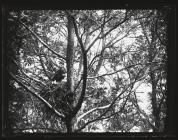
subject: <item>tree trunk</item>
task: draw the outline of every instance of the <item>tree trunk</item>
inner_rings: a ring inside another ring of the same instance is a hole
[[[69,14],[67,18],[68,20],[68,27],[67,25],[68,31],[68,38],[67,53],[67,80],[68,88],[69,92],[73,92],[74,90],[74,81],[73,76],[74,78],[73,74],[74,74],[73,70],[74,72],[73,68],[74,54],[74,29],[72,20],[70,15]]]
[[[69,98],[68,103],[70,107],[73,107],[74,95],[73,96],[74,88],[74,78],[73,80],[74,74],[73,62],[74,60],[74,29],[73,22],[71,17],[72,16],[68,14],[67,16],[68,22],[68,27],[67,25],[68,31],[68,37],[67,54],[67,82],[68,94]],[[72,121],[75,116],[72,111],[71,109],[69,112],[66,112],[66,117],[65,115],[66,120],[65,121],[67,132],[70,133],[74,131],[72,125],[73,127]]]
[[[152,96],[151,94],[152,97],[151,98],[152,110],[154,118],[155,126],[157,128],[159,128],[159,112],[157,104],[156,93],[156,86],[157,84],[155,80],[156,80],[155,77],[155,76],[152,70],[151,69],[150,67],[150,76],[152,87]],[[152,130],[155,132],[156,132],[159,130],[157,129]]]
[[[66,124],[67,133],[73,133],[74,131],[73,122],[73,118],[68,118],[70,119],[66,119],[65,125]]]
[[[160,111],[158,110],[157,97],[156,99],[157,90],[156,92],[157,84],[155,73],[153,68],[155,67],[151,65],[153,64],[151,64],[150,69],[150,78],[152,86],[152,93],[151,98],[152,110],[154,118],[155,126],[156,129],[153,129],[154,132],[157,132],[159,130],[160,122],[159,115]],[[154,59],[156,51],[155,50],[156,42],[155,38],[156,39],[154,25],[155,27],[154,22],[151,28],[151,37],[152,37],[150,46],[149,51],[149,62],[152,63]]]
[[[155,24],[157,23],[152,22],[151,29],[150,27],[151,36],[151,40],[149,40],[148,36],[145,30],[145,28],[142,22],[140,21],[141,26],[143,30],[143,32],[147,40],[149,46],[148,51],[149,54],[148,55],[149,59],[148,57],[149,64],[150,62],[151,64],[149,71],[150,81],[152,82],[150,82],[152,86],[151,101],[152,108],[152,112],[154,119],[155,125],[154,123],[155,128],[153,128],[153,132],[155,132],[159,131],[160,123],[160,119],[159,117],[160,111],[157,104],[157,96],[156,98],[157,90],[156,92],[157,85],[156,76],[154,71],[154,67],[152,63],[155,58],[156,52],[157,54],[156,49],[156,29]]]

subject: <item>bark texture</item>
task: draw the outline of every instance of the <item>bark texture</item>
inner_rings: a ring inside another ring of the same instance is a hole
[[[74,54],[74,29],[72,20],[70,15],[68,15],[68,27],[67,25],[68,29],[68,38],[67,53],[67,76],[68,90],[71,92],[73,92],[74,88],[74,78],[73,80],[74,74],[73,76],[74,72],[73,68]]]

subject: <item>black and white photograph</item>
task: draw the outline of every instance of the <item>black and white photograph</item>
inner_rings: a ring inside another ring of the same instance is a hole
[[[125,8],[111,9],[64,9],[60,10],[38,9],[16,9],[10,8],[5,9],[3,23],[4,23],[3,54],[3,107],[3,128],[8,136],[24,134],[40,134],[91,133],[139,133],[143,132],[150,133],[159,132],[164,133],[167,129],[169,105],[167,105],[168,101],[168,71],[169,33],[169,25],[170,7],[166,7],[155,9],[129,9]]]

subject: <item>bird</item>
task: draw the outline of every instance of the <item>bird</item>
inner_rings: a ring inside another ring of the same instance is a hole
[[[65,77],[65,73],[66,73],[64,69],[60,68],[54,75],[52,78],[52,81],[61,82]]]

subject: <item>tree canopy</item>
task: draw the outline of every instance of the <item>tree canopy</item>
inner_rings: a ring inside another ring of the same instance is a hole
[[[165,125],[167,105],[167,48],[168,44],[167,27],[167,19],[168,13],[167,9],[161,10],[133,10],[123,9],[121,10],[12,10],[6,11],[6,40],[5,57],[8,63],[5,68],[8,74],[6,83],[8,88],[7,91],[7,109],[8,119],[7,128],[10,133],[34,133],[99,132],[165,132]],[[60,78],[61,74],[66,74],[65,78]],[[59,69],[63,69],[63,72],[59,73]],[[56,81],[55,79],[61,79]]]

